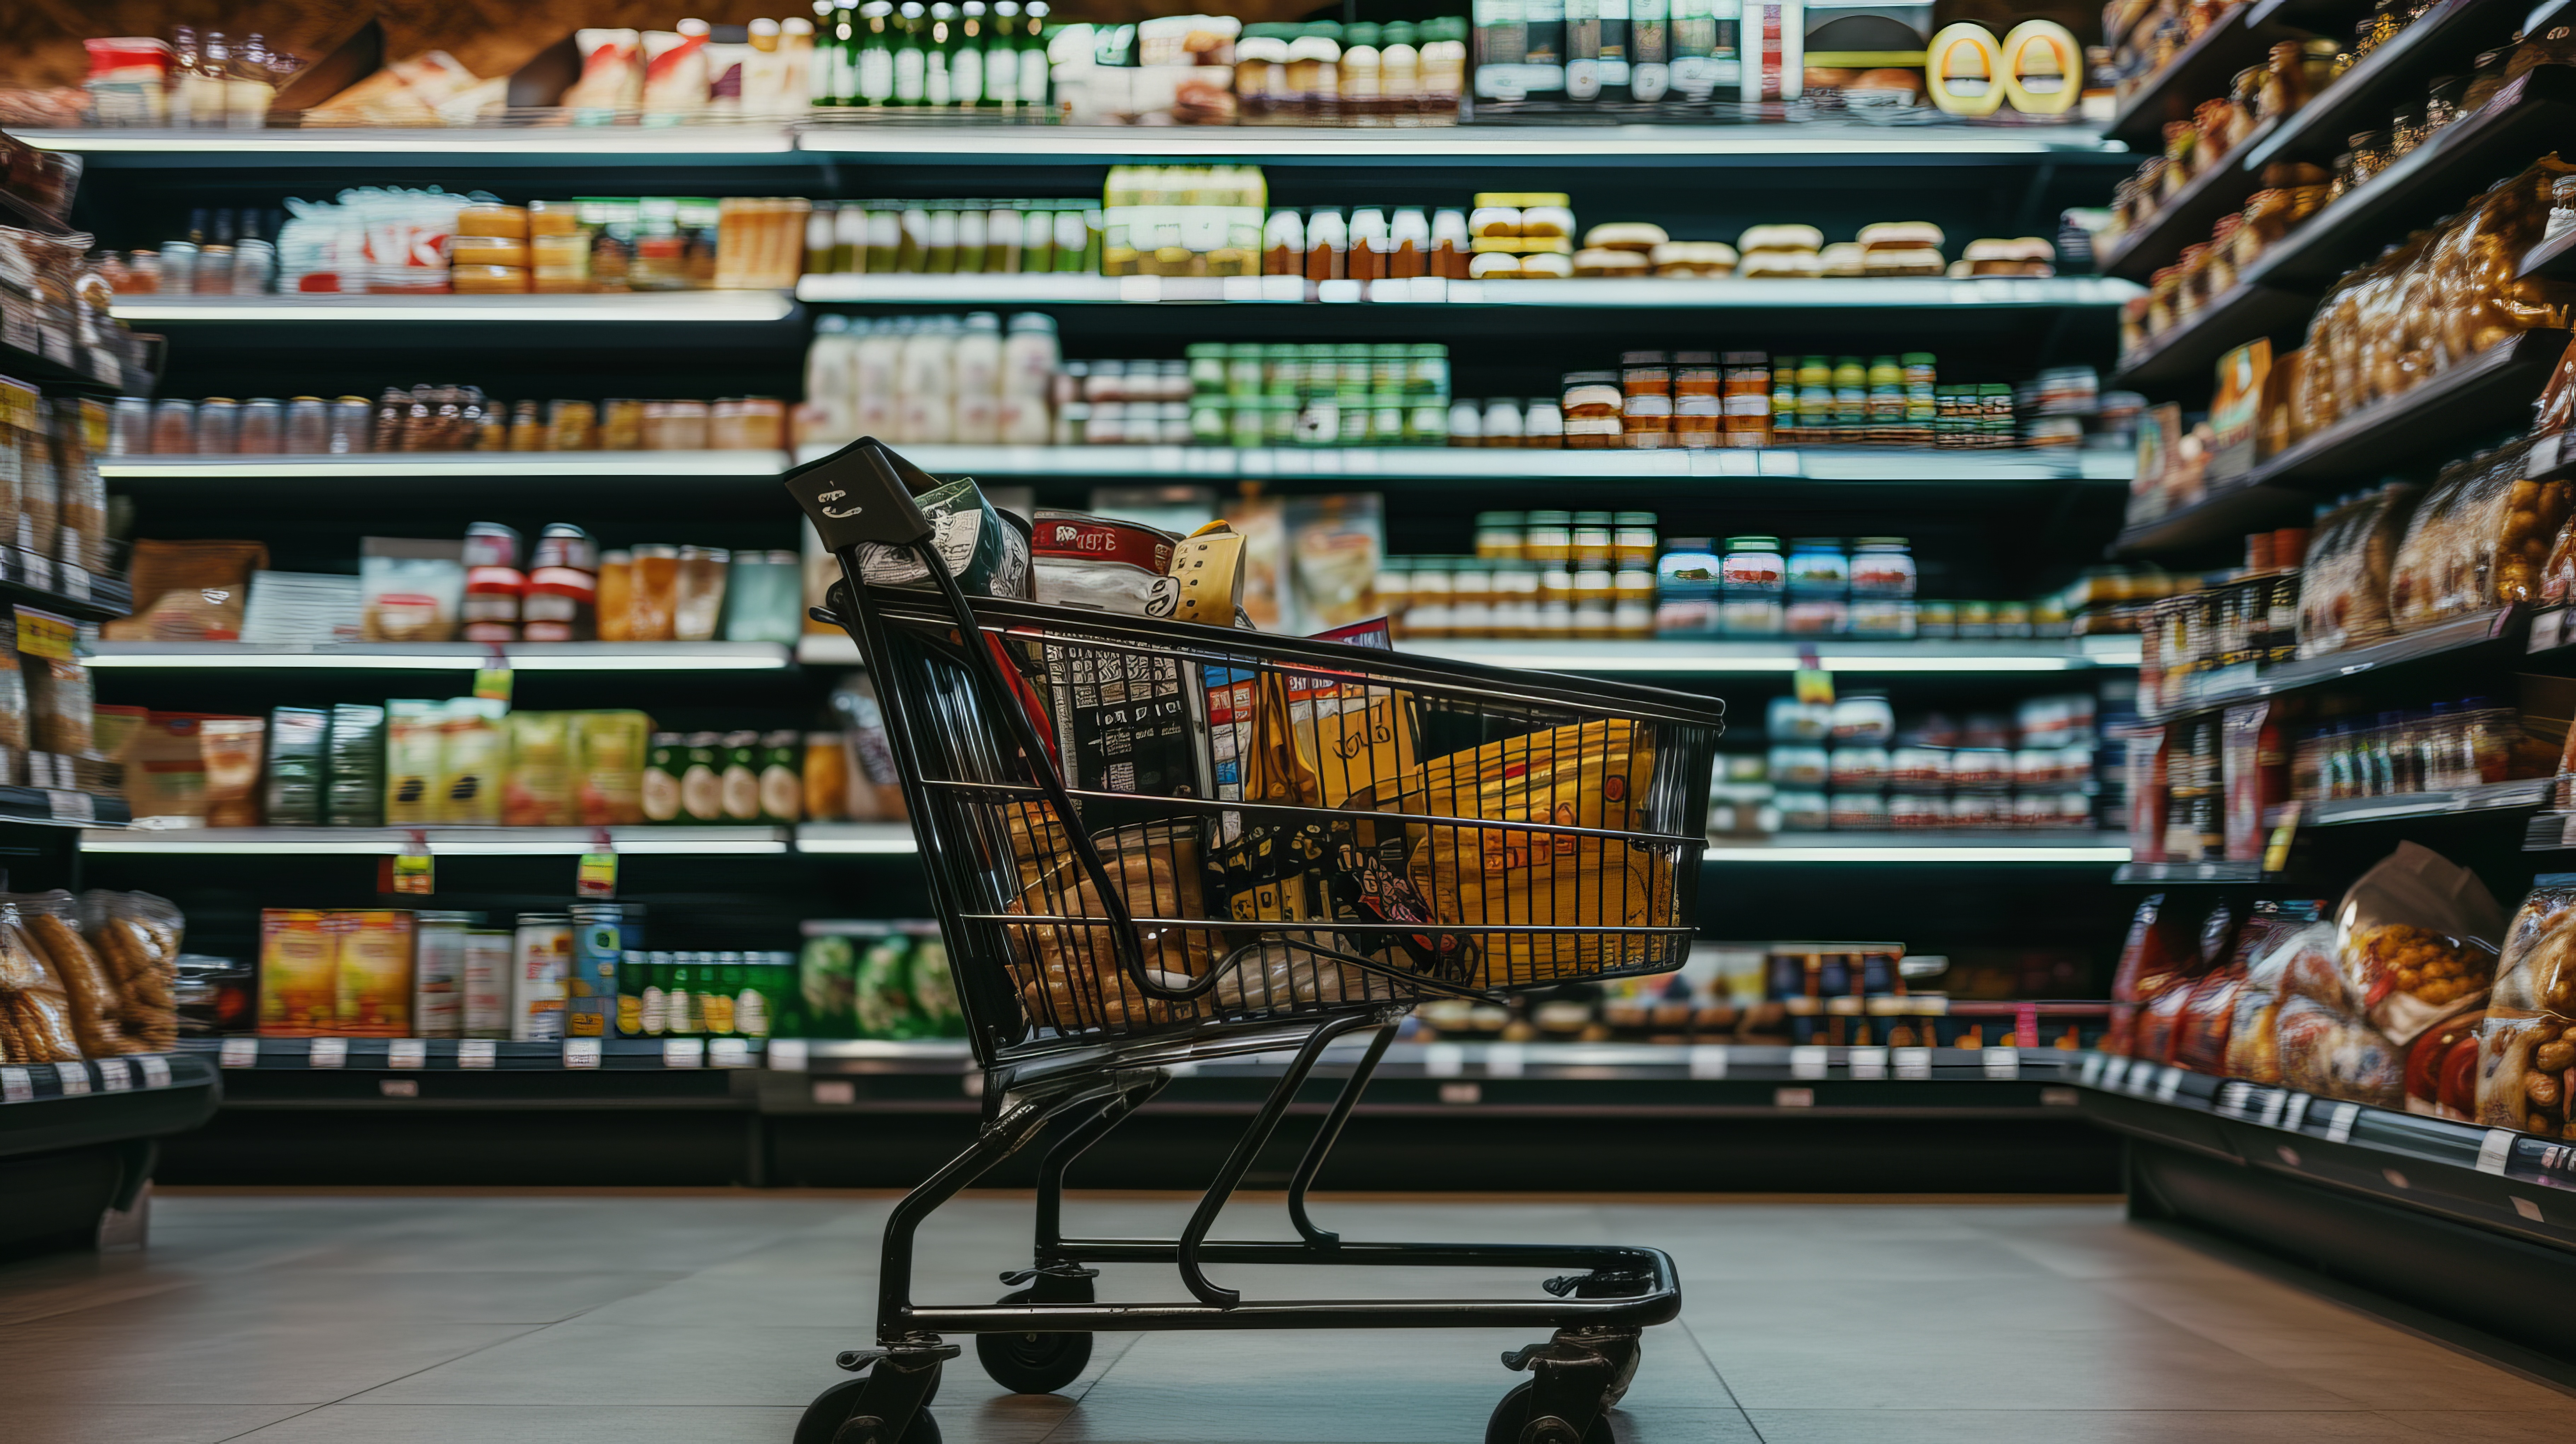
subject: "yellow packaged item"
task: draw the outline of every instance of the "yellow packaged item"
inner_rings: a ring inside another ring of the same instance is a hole
[[[333,938],[335,1015],[332,1031],[341,1036],[400,1037],[411,1036],[413,985],[413,914],[405,910],[366,910],[329,913],[325,929]]]
[[[642,778],[649,748],[651,718],[641,711],[598,711],[570,714],[575,757],[574,818],[581,825],[627,825],[643,823]]]

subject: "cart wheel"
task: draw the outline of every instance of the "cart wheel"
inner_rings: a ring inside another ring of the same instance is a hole
[[[1489,1420],[1484,1444],[1523,1444],[1523,1435],[1530,1421],[1531,1399],[1534,1383],[1524,1382],[1507,1393]],[[1597,1413],[1578,1444],[1616,1444],[1607,1416],[1609,1404],[1606,1400],[1603,1409]],[[1553,1435],[1531,1444],[1577,1444],[1569,1438]]]
[[[975,1345],[979,1359],[993,1381],[1018,1394],[1056,1393],[1081,1376],[1092,1354],[1092,1336],[1087,1333],[978,1334]],[[1031,1303],[1031,1290],[1022,1289],[1003,1296],[997,1303],[1004,1305]]]
[[[886,1435],[881,1421],[872,1421],[873,1427],[848,1440],[840,1437],[843,1425],[853,1419],[868,1381],[864,1376],[843,1381],[820,1394],[805,1408],[793,1436],[793,1444],[898,1444]],[[942,1444],[940,1431],[927,1407],[927,1396],[899,1444]],[[933,1381],[932,1394],[937,1392],[937,1379]]]

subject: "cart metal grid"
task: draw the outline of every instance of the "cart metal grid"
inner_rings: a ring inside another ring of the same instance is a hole
[[[1021,1393],[1057,1390],[1082,1373],[1094,1331],[1222,1328],[1547,1327],[1552,1338],[1503,1357],[1533,1375],[1497,1408],[1487,1438],[1530,1444],[1607,1440],[1604,1416],[1634,1376],[1640,1330],[1678,1314],[1679,1286],[1669,1257],[1644,1247],[1346,1242],[1310,1221],[1305,1195],[1406,1011],[1429,996],[1480,995],[1678,968],[1693,934],[1710,769],[1724,711],[1710,699],[1304,639],[968,595],[951,571],[971,543],[976,513],[929,522],[914,499],[942,485],[872,438],[787,473],[788,486],[843,569],[822,618],[847,629],[869,663],[988,1100],[977,1140],[895,1208],[885,1233],[876,1347],[839,1356],[858,1376],[816,1398],[798,1429],[797,1444],[928,1444],[946,1334],[971,1333],[988,1374]],[[1061,1229],[1062,1180],[1074,1159],[1160,1091],[1173,1064],[1277,1050],[1294,1059],[1176,1240],[1066,1238]],[[921,1221],[970,1182],[1044,1133],[1054,1135],[1041,1167],[1032,1266],[1002,1274],[1014,1290],[994,1305],[922,1306],[910,1300],[911,1243]],[[1246,1300],[1206,1276],[1208,1264],[1568,1268],[1540,1300]],[[1376,1033],[1295,1171],[1287,1204],[1297,1241],[1209,1241],[1209,1229],[1330,1041],[1365,1027]],[[1091,1264],[1171,1262],[1191,1302],[1097,1303]]]

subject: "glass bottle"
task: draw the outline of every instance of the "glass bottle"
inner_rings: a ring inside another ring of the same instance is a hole
[[[234,56],[226,75],[226,125],[238,129],[259,129],[265,126],[269,108],[276,95],[276,78],[267,54],[263,36],[255,33],[247,37],[239,53]]]
[[[946,0],[936,0],[930,7],[922,48],[924,60],[923,104],[935,108],[947,108],[955,103],[951,62],[957,47],[957,8]]]
[[[950,79],[953,104],[961,108],[982,108],[986,106],[985,41],[989,25],[984,0],[964,0],[955,29],[956,42],[950,56]]]
[[[1051,11],[1045,0],[1029,0],[1025,7],[1018,53],[1019,70],[1018,95],[1021,104],[1043,108],[1048,102],[1050,77],[1045,36],[1045,20]]]
[[[896,86],[896,49],[900,23],[895,17],[892,0],[869,0],[861,7],[857,35],[856,61],[851,77],[858,105],[881,106],[893,103]]]
[[[900,107],[916,107],[924,104],[927,63],[924,46],[928,10],[920,0],[904,0],[892,24],[889,38],[893,63],[892,95],[887,103]]]
[[[1020,22],[1020,7],[1016,0],[993,0],[991,18],[984,31],[983,88],[983,105],[1008,110],[1017,108],[1022,99],[1019,88],[1018,29]]]

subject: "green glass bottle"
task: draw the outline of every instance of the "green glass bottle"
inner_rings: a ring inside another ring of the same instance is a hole
[[[954,104],[952,62],[957,40],[959,18],[956,5],[946,0],[937,0],[929,6],[929,19],[924,35],[924,105],[945,110]]]
[[[1045,0],[1029,0],[1025,6],[1018,51],[1019,70],[1018,99],[1022,105],[1044,108],[1047,104],[1049,89],[1049,72],[1044,21],[1051,10]]]
[[[1018,55],[1020,7],[1016,0],[993,0],[990,21],[986,28],[984,68],[984,104],[1004,110],[1014,110],[1020,105]]]
[[[675,952],[664,997],[665,1005],[664,1037],[699,1037],[703,1031],[702,1001],[698,995],[699,985],[695,954]]]
[[[983,108],[989,104],[985,95],[984,47],[989,26],[986,6],[982,0],[963,0],[955,32],[956,42],[949,61],[952,102],[961,109]]]
[[[890,105],[894,90],[894,47],[896,22],[892,0],[867,0],[860,10],[856,31],[856,47],[853,77],[857,104],[871,106]]]
[[[893,96],[889,103],[898,107],[919,107],[925,104],[927,63],[925,46],[928,24],[926,6],[919,0],[903,0],[891,38],[894,66]]]
[[[735,1001],[741,987],[742,967],[740,954],[731,952],[700,954],[700,969],[697,993],[699,1014],[706,1034],[711,1037],[736,1037]]]
[[[836,107],[854,103],[850,83],[856,16],[851,0],[815,0],[815,43],[810,62],[809,94],[815,107]]]

